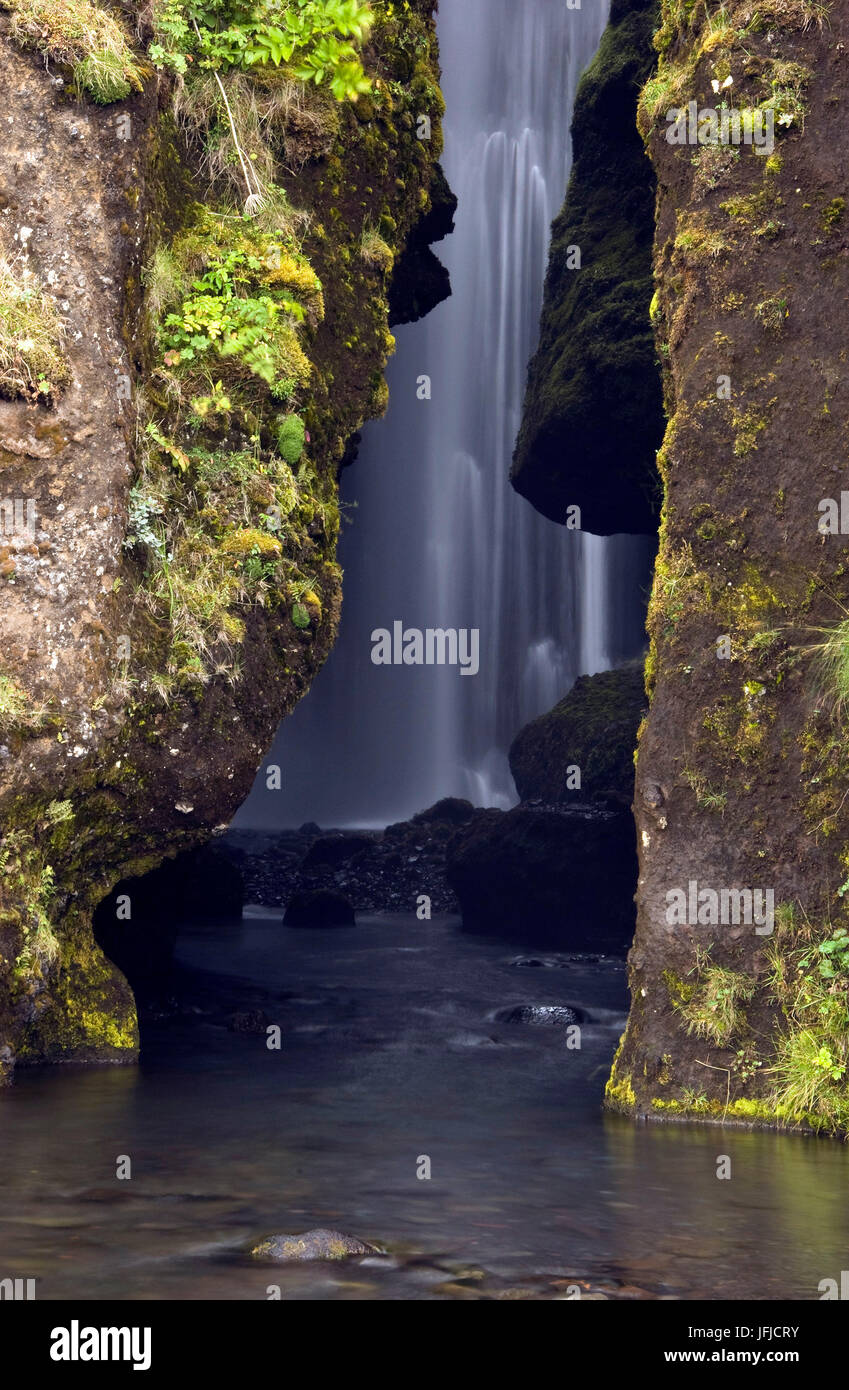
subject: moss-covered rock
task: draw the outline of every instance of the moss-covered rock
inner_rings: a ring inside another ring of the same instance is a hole
[[[638,728],[647,704],[642,662],[635,662],[614,670],[579,678],[566,697],[551,710],[522,729],[511,746],[509,756],[511,770],[520,798],[553,804],[587,800],[595,801],[612,800],[629,807],[633,798],[634,760]]]
[[[278,69],[225,73],[230,107],[266,191],[247,211],[228,118],[210,74],[175,85],[146,61],[147,19],[131,46],[138,89],[117,107],[81,101],[16,40],[15,1],[0,14],[0,53],[13,115],[0,152],[1,258],[16,256],[62,319],[56,381],[0,392],[0,496],[35,502],[35,517],[0,545],[0,872],[0,1073],[15,1061],[133,1059],[138,1042],[133,1003],[126,981],[94,942],[91,913],[112,887],[207,839],[242,803],[280,720],[306,691],[334,642],[340,612],[337,479],[349,437],[387,402],[382,370],[395,343],[389,330],[389,269],[445,187],[438,170],[441,110],[433,4],[379,5],[363,58],[373,89],[356,109]],[[385,264],[369,264],[360,251],[370,229],[390,251]],[[50,34],[50,51],[69,71],[81,57]],[[419,139],[420,116],[430,119],[431,139]]]
[[[574,162],[564,208],[554,223],[538,350],[530,365],[524,412],[511,475],[513,486],[543,514],[564,523],[569,506],[580,506],[582,528],[598,534],[655,532],[659,505],[655,455],[663,434],[662,401],[650,313],[652,294],[651,250],[654,225],[655,179],[635,125],[637,93],[655,62],[651,41],[657,0],[615,0],[600,49],[579,85],[572,126]]]

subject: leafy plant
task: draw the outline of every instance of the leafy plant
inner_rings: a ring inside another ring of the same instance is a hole
[[[129,549],[137,545],[147,546],[157,557],[163,557],[165,548],[163,537],[156,528],[158,519],[161,515],[161,508],[158,502],[137,485],[130,489],[128,512],[128,530],[123,545]]]
[[[288,65],[299,80],[319,84],[327,82],[337,100],[353,100],[371,89],[356,48],[366,40],[374,18],[370,5],[356,0],[241,0],[202,0],[201,4],[187,0],[164,0],[155,10],[156,38],[149,51],[153,63],[185,75],[190,65],[220,73],[233,69]]]
[[[811,953],[799,960],[799,970],[807,970],[814,966],[823,980],[833,980],[842,975],[849,975],[849,932],[842,927],[834,930],[829,938],[816,944]]]

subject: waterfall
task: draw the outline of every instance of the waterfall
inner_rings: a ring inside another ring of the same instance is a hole
[[[578,674],[598,672],[642,649],[642,591],[649,550],[644,538],[590,536],[567,530],[542,518],[508,484],[509,465],[519,425],[527,366],[537,338],[551,224],[563,201],[571,160],[569,129],[577,82],[597,47],[607,19],[607,0],[585,0],[579,10],[553,0],[441,0],[438,21],[446,104],[444,168],[459,201],[455,233],[436,249],[451,273],[453,296],[421,322],[397,329],[397,352],[389,366],[390,406],[385,420],[367,425],[358,461],[343,477],[342,494],[350,524],[343,527],[344,609],[338,644],[307,697],[283,725],[271,759],[283,768],[284,791],[266,793],[262,776],[240,815],[240,823],[382,824],[407,816],[446,795],[465,796],[479,804],[507,807],[516,800],[505,753],[521,726],[563,697]],[[480,672],[464,677],[456,666],[375,666],[371,659],[371,632],[398,621],[408,628],[475,628],[480,632]],[[431,399],[418,399],[421,377],[430,377]]]

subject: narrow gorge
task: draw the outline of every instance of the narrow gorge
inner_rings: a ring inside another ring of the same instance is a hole
[[[0,0],[0,51],[8,92],[0,157],[0,1154],[0,1297],[106,1301],[406,1300],[815,1301],[845,1260],[849,1101],[849,772],[841,738],[849,681],[843,312],[847,304],[846,155],[838,125],[847,86],[845,5],[796,0],[424,0]]]

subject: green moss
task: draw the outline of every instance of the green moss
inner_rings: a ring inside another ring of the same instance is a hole
[[[686,980],[667,967],[661,974],[661,978],[666,988],[669,1001],[675,1008],[679,1008],[691,1001],[696,991],[696,983]]]
[[[845,200],[842,196],[834,199],[824,208],[821,221],[823,229],[827,232],[831,232],[842,220],[845,209]]]
[[[606,1083],[605,1090],[605,1100],[610,1109],[619,1109],[625,1111],[632,1110],[636,1103],[636,1097],[629,1074],[620,1074],[620,1064],[624,1041],[624,1035],[617,1048],[611,1068],[611,1073]]]
[[[551,710],[523,728],[512,743],[509,754],[510,768],[521,799],[537,798],[553,804],[579,799],[613,797],[630,807],[633,797],[633,753],[639,723],[646,707],[642,663],[634,662],[617,669],[579,678],[564,699]],[[576,789],[573,778],[575,767],[580,769],[580,789]]]

